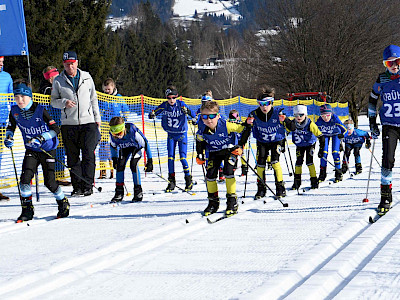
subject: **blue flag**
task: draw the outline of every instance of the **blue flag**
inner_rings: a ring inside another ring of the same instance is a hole
[[[24,55],[28,55],[28,46],[23,4],[23,0],[0,0],[0,56]]]

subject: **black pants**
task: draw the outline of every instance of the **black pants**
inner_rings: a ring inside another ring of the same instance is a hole
[[[90,124],[76,125],[62,125],[61,130],[64,146],[66,151],[68,168],[71,168],[71,181],[74,189],[80,189],[85,190],[91,188],[94,182],[95,170],[95,149],[99,141],[100,134],[96,123],[88,123]],[[84,181],[78,177],[83,177],[86,181]],[[82,154],[82,159],[80,159],[80,154]]]
[[[218,175],[219,167],[220,169],[221,162],[224,162],[223,174],[224,174],[226,178],[234,178],[234,167],[237,160],[236,156],[230,153],[230,151],[225,149],[218,151],[209,153],[209,157],[207,167],[207,172],[206,176],[208,181],[215,181]]]
[[[388,170],[392,170],[394,166],[395,160],[395,153],[397,146],[397,144],[400,139],[400,127],[391,126],[387,125],[383,125],[382,128],[382,145],[383,149],[382,153],[382,167]]]
[[[257,141],[257,166],[261,167],[265,167],[266,165],[266,161],[269,151],[271,151],[271,163],[273,164],[279,162],[280,152],[281,154],[282,143],[284,146],[284,140],[282,141],[268,143],[264,143]]]
[[[315,144],[312,145],[303,147],[296,147],[296,161],[295,165],[298,166],[302,166],[304,159],[304,154],[306,157],[306,166],[311,165],[313,164],[313,160]]]
[[[55,159],[50,157],[46,154],[42,152],[37,152],[30,150],[26,150],[22,166],[22,173],[20,179],[21,186],[23,184],[30,185],[31,181],[35,174],[39,165],[43,166],[42,167],[44,178],[44,183],[47,188],[53,193],[58,189],[58,185],[55,179]],[[48,151],[54,158],[56,154],[56,150]]]

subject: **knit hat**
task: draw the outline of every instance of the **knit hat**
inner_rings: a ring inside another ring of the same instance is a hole
[[[297,105],[293,107],[293,114],[303,114],[307,116],[307,107],[304,105]]]
[[[386,47],[383,52],[383,60],[386,60],[391,57],[400,57],[400,47],[396,45],[390,45]]]
[[[171,96],[178,96],[178,91],[175,89],[171,89],[167,88],[165,92],[166,97]]]
[[[332,114],[333,112],[332,108],[329,104],[325,104],[321,106],[320,109],[320,113],[321,115],[326,114]]]

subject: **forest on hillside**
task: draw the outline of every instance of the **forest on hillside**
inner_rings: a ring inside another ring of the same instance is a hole
[[[104,79],[111,76],[116,80],[120,93],[124,95],[134,95],[143,94],[154,97],[162,97],[166,85],[175,84],[181,94],[188,97],[198,97],[207,89],[212,89],[217,100],[239,95],[254,98],[262,86],[268,85],[276,87],[279,97],[284,97],[288,92],[311,91],[325,91],[338,101],[349,101],[351,110],[356,113],[365,107],[371,88],[379,72],[384,71],[381,61],[382,51],[386,46],[399,40],[397,28],[399,16],[393,13],[397,8],[398,1],[384,0],[380,1],[364,0],[362,6],[358,0],[325,1],[321,0],[271,0],[239,1],[238,9],[244,17],[240,23],[226,28],[212,16],[205,16],[184,26],[169,19],[171,1],[149,1],[137,3],[131,0],[133,7],[129,15],[135,20],[129,27],[115,31],[105,28],[105,21],[110,12],[112,2],[108,0],[24,0],[24,5],[33,85],[37,88],[42,78],[42,70],[48,65],[54,65],[62,71],[62,53],[66,50],[74,50],[78,53],[80,68],[91,73],[99,90]],[[7,58],[6,69],[14,78],[27,77],[26,57]],[[199,72],[189,69],[189,65],[208,63],[210,58],[218,59],[223,62],[220,69],[213,73]],[[119,1],[114,0],[112,5],[117,5]],[[165,10],[165,15],[160,10],[160,6]]]

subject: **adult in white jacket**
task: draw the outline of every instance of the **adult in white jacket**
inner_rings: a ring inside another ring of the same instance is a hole
[[[59,76],[54,79],[51,97],[51,105],[55,108],[61,109],[61,132],[64,145],[66,152],[68,166],[71,170],[70,174],[73,187],[72,197],[83,196],[90,196],[93,192],[93,187],[95,171],[95,156],[94,152],[100,138],[100,133],[99,128],[101,120],[95,86],[91,75],[87,72],[78,69],[78,59],[77,54],[73,51],[68,51],[63,54],[63,63],[64,69]]]

